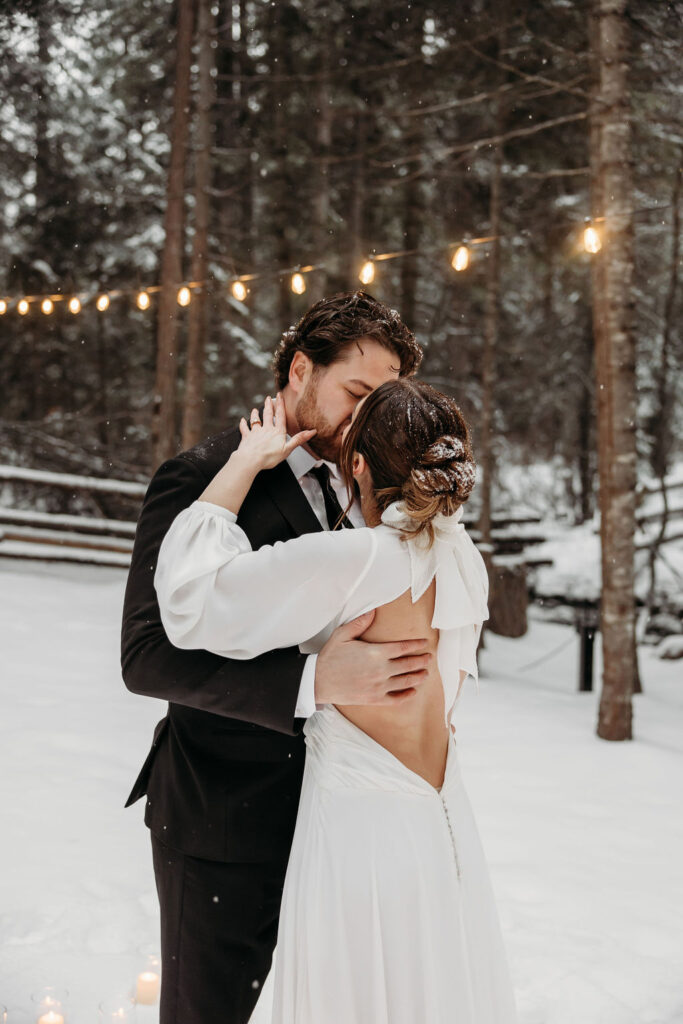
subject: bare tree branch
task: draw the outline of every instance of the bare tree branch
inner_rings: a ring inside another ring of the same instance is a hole
[[[473,152],[487,146],[493,146],[517,138],[526,137],[559,125],[578,121],[588,118],[588,111],[581,111],[576,113],[552,119],[529,127],[513,130],[500,135],[491,136],[446,148],[430,158],[435,161],[440,161],[454,154]],[[381,168],[393,167],[414,162],[423,159],[426,154],[420,153],[388,161],[369,161],[370,165]]]
[[[584,99],[589,99],[589,95],[588,91],[578,88],[569,84],[565,85],[552,79],[540,75],[530,74],[505,61],[489,56],[469,42],[466,47],[474,54],[482,60],[501,68],[519,77],[528,82],[534,82],[557,88],[558,91],[563,91],[573,95],[577,95]]]

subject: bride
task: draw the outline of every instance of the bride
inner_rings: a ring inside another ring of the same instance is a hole
[[[454,401],[412,377],[385,382],[358,404],[344,437],[340,465],[350,496],[356,486],[367,527],[309,534],[253,551],[238,523],[239,509],[257,474],[278,464],[313,432],[287,438],[283,398],[266,399],[262,424],[241,422],[242,443],[200,497],[176,516],[161,546],[154,581],[168,639],[180,647],[205,649],[226,657],[247,659],[274,648],[298,644],[305,654],[319,651],[334,629],[371,609],[378,609],[365,637],[375,641],[420,638],[432,656],[424,685],[399,691],[392,706],[320,706],[304,727],[307,749],[303,786],[282,901],[275,968],[272,1024],[513,1024],[516,1016],[508,965],[486,861],[459,768],[451,716],[466,675],[478,680],[476,649],[487,610],[488,582],[484,561],[461,524],[463,505],[474,486],[475,470],[468,427]]]

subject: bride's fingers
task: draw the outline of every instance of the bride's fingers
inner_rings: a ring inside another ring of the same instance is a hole
[[[273,426],[273,411],[274,413],[272,398],[267,396],[264,403],[263,424],[264,428],[269,428]]]
[[[242,437],[244,438],[248,437],[250,432],[246,419],[242,417],[239,423],[239,429]]]
[[[318,432],[314,429],[310,429],[301,431],[294,435],[285,446],[285,458],[297,447],[304,444],[314,436]]]
[[[275,418],[274,420],[276,429],[280,432],[285,433],[286,420],[285,413],[284,400],[281,392],[279,390],[276,395],[275,404]]]

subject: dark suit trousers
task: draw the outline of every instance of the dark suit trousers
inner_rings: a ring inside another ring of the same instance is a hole
[[[161,911],[161,939],[162,973],[160,1024],[247,1024],[269,970],[276,939],[280,904],[287,861],[272,863],[228,863],[206,860],[186,855],[163,843],[151,832],[154,870]]]

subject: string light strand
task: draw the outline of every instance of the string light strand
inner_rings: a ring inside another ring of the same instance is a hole
[[[76,316],[92,301],[99,312],[106,312],[114,299],[134,296],[137,308],[144,312],[151,307],[153,295],[163,290],[161,285],[151,285],[133,289],[109,289],[69,296],[62,293],[0,298],[0,317],[14,308],[23,317],[27,315],[32,304],[39,304],[44,315],[53,314],[56,303],[66,301],[69,312]],[[472,248],[484,245],[504,236],[482,236],[439,246],[382,253],[371,252],[364,260],[358,274],[359,281],[365,286],[375,282],[378,263],[413,255],[427,255],[447,250],[451,267],[458,273],[468,270],[472,263]],[[298,265],[288,268],[232,275],[227,287],[237,301],[244,302],[251,291],[249,284],[259,280],[288,277],[292,291],[299,295],[304,294],[307,288],[306,276],[314,271],[328,269],[324,261],[316,264]],[[585,218],[581,246],[586,253],[594,256],[601,251],[603,243],[599,227],[604,223],[604,217]],[[175,286],[177,304],[183,308],[190,305],[194,293],[205,287],[206,282],[193,281]]]

